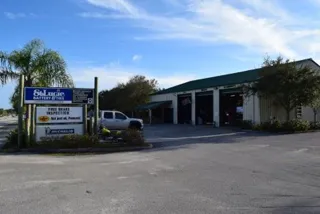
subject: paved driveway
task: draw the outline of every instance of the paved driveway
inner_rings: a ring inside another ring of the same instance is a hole
[[[239,134],[244,133],[243,130],[238,129],[222,128],[215,128],[211,126],[202,126],[182,125],[162,124],[160,125],[152,125],[150,126],[146,125],[144,131],[144,135],[148,142],[156,143],[161,142],[171,142],[186,141],[190,142],[195,140],[198,142],[199,139],[209,139],[215,137],[231,136]]]
[[[234,135],[196,139],[167,141],[157,148],[145,151],[91,156],[60,157],[37,155],[0,155],[0,213],[39,214],[45,213],[108,214],[174,213],[193,214],[209,213],[260,214],[270,213],[274,214],[313,213],[320,213],[320,133],[278,136],[258,135],[251,133],[238,133]]]

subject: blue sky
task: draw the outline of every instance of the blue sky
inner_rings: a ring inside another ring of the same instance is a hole
[[[92,87],[94,75],[100,77],[100,89],[112,88],[117,82],[123,82],[135,74],[141,74],[158,80],[161,87],[169,87],[189,80],[239,71],[259,67],[265,55],[276,56],[280,54],[291,59],[313,58],[320,63],[320,0],[161,0],[27,0],[1,0],[0,7],[0,48],[3,52],[21,48],[25,43],[35,38],[43,39],[47,47],[58,50],[68,63],[68,70],[74,78],[77,87]],[[0,107],[6,108],[10,106],[8,101],[15,83],[11,83],[0,88],[2,97],[0,101]]]

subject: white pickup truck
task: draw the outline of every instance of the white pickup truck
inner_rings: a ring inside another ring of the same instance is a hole
[[[130,128],[138,129],[139,130],[143,130],[143,120],[136,118],[130,118],[121,112],[117,111],[116,111],[102,110],[104,111],[100,111],[100,115],[99,126],[105,127],[106,128],[110,130],[122,130]]]

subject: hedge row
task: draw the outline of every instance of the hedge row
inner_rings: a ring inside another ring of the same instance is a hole
[[[287,122],[281,122],[277,120],[273,121],[264,122],[260,124],[255,124],[251,121],[246,120],[242,122],[241,127],[244,129],[250,129],[259,131],[280,132],[292,132],[290,133],[299,132],[304,132],[314,130],[320,130],[320,122],[315,123],[303,120],[295,119],[296,120],[291,120]]]
[[[46,139],[36,143],[32,142],[30,145],[26,145],[25,140],[25,134],[23,134],[22,148],[33,148],[56,149],[65,149],[88,148],[100,148],[98,147],[104,148],[108,146],[107,144],[111,141],[107,141],[101,144],[101,135],[68,135],[60,137],[54,137]],[[140,146],[145,145],[145,141],[141,131],[129,129],[127,130],[115,132],[111,132],[115,135],[112,136],[113,142],[118,142],[120,146]],[[18,147],[17,143],[18,141],[18,130],[16,129],[11,131],[6,138],[6,143],[2,149],[14,149]],[[106,136],[106,134],[103,135]]]

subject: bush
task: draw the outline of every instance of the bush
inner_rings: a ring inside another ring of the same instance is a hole
[[[2,148],[3,149],[17,149],[18,147],[18,130],[17,128],[11,131],[10,131],[6,137],[6,142]],[[26,146],[26,135],[24,131],[23,130],[22,137],[21,148],[25,148]]]
[[[135,129],[127,129],[127,130],[122,132],[121,137],[126,144],[134,146],[141,145],[145,144],[145,141],[143,136],[141,132]]]
[[[49,138],[45,140],[43,140],[37,143],[36,147],[51,149],[64,149],[83,148],[90,148],[95,146],[99,144],[99,137],[95,136],[85,135],[64,135],[66,136]]]
[[[310,129],[310,123],[311,122],[302,120],[294,119],[296,120],[291,120],[282,124],[282,127],[283,131],[294,132],[306,131]]]
[[[283,128],[282,123],[280,121],[276,120],[270,123],[270,131],[275,132],[281,132]]]
[[[262,131],[262,127],[261,124],[253,124],[252,129],[253,130],[258,131]]]
[[[261,131],[262,130],[267,130],[265,131],[269,130],[267,131],[271,130],[271,128],[272,126],[270,121],[266,122],[264,122],[260,124]]]
[[[320,130],[320,122],[314,122],[310,123],[310,129],[315,130]]]
[[[318,124],[312,124],[312,125],[307,121],[301,120],[295,119],[297,120],[291,120],[287,122],[283,122],[283,123],[277,120],[273,121],[264,122],[258,125],[254,125],[252,128],[252,129],[261,131],[278,132],[302,132],[307,131],[311,128],[312,129],[320,129],[320,123]]]
[[[252,129],[253,127],[253,122],[250,120],[243,120],[241,123],[241,128],[244,129]]]

